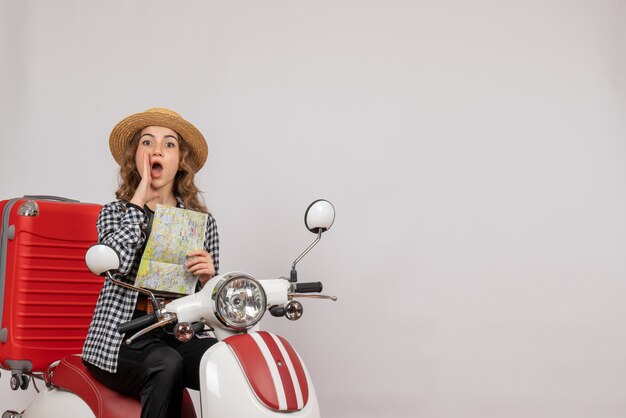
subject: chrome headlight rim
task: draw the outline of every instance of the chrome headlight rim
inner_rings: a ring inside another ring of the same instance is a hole
[[[213,312],[218,321],[227,328],[237,331],[244,331],[253,327],[262,319],[267,308],[267,297],[264,289],[258,280],[248,274],[236,272],[238,273],[230,273],[225,275],[217,282],[213,288],[211,296]],[[262,300],[262,305],[258,316],[244,325],[235,324],[229,321],[222,313],[220,309],[219,297],[225,287],[231,282],[237,279],[244,279],[253,282],[260,292]]]

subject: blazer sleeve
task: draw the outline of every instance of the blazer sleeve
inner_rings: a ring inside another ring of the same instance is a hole
[[[214,262],[215,274],[219,274],[219,238],[216,221],[211,214],[208,214],[207,226],[205,230],[205,235],[204,248],[211,256]]]
[[[120,257],[120,266],[118,273],[126,275],[131,271],[135,258],[141,249],[145,239],[143,232],[142,232],[147,222],[147,216],[143,210],[133,205],[126,205],[124,202],[118,201],[107,204],[101,210],[97,222],[98,238],[99,242],[109,245],[116,250]]]

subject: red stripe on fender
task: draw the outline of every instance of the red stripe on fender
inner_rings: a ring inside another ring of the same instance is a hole
[[[294,411],[298,410],[297,399],[294,387],[294,382],[293,382],[285,361],[281,352],[273,338],[266,332],[262,331],[258,333],[266,344],[269,349],[274,361],[278,366],[278,369],[284,390],[287,403],[287,411]]]
[[[297,376],[301,390],[303,399],[303,406],[306,406],[308,401],[309,395],[308,383],[304,368],[297,354],[288,341],[281,337],[277,336],[282,343],[284,347],[289,355]]]
[[[245,333],[227,338],[223,341],[229,345],[235,354],[253,390],[262,402],[272,409],[279,410],[279,405],[275,386],[270,372],[264,357],[254,339]]]

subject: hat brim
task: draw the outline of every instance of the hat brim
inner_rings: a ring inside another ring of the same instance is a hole
[[[189,146],[192,152],[191,166],[194,172],[198,172],[202,167],[206,161],[208,154],[208,147],[205,138],[195,126],[178,115],[155,111],[147,111],[128,116],[118,123],[113,129],[110,135],[109,144],[111,153],[118,164],[122,165],[124,157],[125,151],[135,134],[148,126],[161,126],[169,128],[177,132]]]

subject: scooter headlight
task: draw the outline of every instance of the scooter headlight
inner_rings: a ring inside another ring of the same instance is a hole
[[[259,322],[265,312],[267,304],[265,291],[259,282],[252,277],[244,274],[228,274],[221,279],[216,285],[213,290],[212,296],[215,315],[222,324],[228,327],[239,331],[250,328]]]

